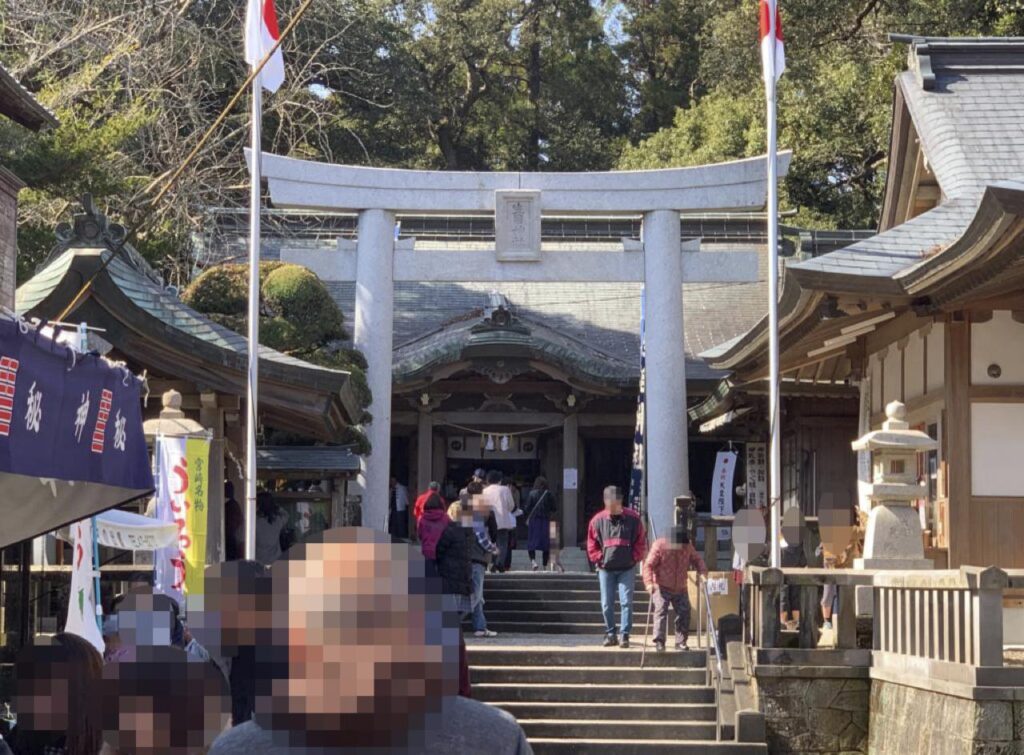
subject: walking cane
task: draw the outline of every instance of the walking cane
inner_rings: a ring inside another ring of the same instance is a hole
[[[643,643],[641,656],[640,669],[644,668],[645,657],[651,620],[653,604],[653,591],[649,595],[649,607],[648,609]]]

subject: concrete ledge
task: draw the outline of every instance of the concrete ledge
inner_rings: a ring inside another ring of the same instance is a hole
[[[820,667],[869,668],[872,663],[872,651],[857,649],[831,649],[827,648],[809,649],[787,648],[758,648],[750,659],[755,666],[785,666],[815,668]]]
[[[870,674],[871,679],[974,701],[1024,701],[1024,687],[1007,687],[977,686],[944,680],[923,678],[885,669],[871,669]]]
[[[870,670],[866,667],[820,666],[785,666],[759,665],[754,668],[753,676],[755,679],[766,678],[813,679],[862,679],[866,680],[870,678]]]
[[[907,680],[896,682],[908,686],[918,686],[917,680],[931,680],[956,684],[968,687],[1015,687],[1024,689],[1024,668],[1000,666],[974,666],[924,658],[917,658],[879,651],[873,651],[872,669]]]

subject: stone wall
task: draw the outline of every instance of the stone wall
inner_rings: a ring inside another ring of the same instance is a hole
[[[828,668],[805,669],[813,674],[798,677],[799,670],[795,668],[782,675],[755,672],[754,685],[758,707],[765,714],[768,752],[807,755],[868,753],[868,721],[870,682],[867,678],[838,678],[826,676]]]
[[[872,683],[870,706],[870,753],[880,755],[1004,755],[1024,753],[1024,701],[991,699],[976,700],[875,679]]]

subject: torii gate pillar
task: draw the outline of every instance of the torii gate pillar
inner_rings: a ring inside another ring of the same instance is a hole
[[[369,411],[374,419],[365,429],[372,448],[370,456],[360,456],[360,473],[357,481],[362,493],[362,522],[364,526],[386,529],[389,506],[389,491],[391,430],[393,323],[393,300],[395,213],[377,209],[361,211],[358,221],[356,292],[353,344],[367,359],[367,380],[373,398]]]
[[[680,217],[677,211],[660,210],[644,214],[642,229],[646,302],[646,412],[647,504],[650,519],[659,535],[665,535],[674,520],[674,497],[689,493],[686,373],[683,331],[682,258],[680,251]]]

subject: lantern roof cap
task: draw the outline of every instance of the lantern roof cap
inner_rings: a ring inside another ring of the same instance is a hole
[[[853,450],[879,450],[913,452],[932,450],[938,447],[938,443],[924,432],[911,429],[906,419],[906,407],[901,401],[892,401],[886,407],[886,418],[881,430],[871,431],[852,443]]]

